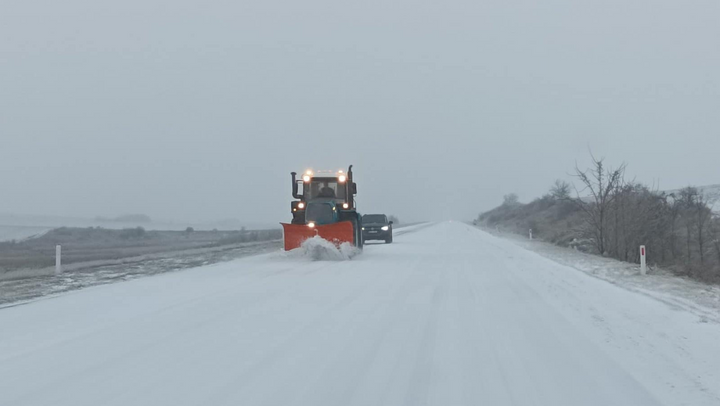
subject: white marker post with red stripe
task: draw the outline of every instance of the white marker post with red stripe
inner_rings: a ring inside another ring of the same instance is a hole
[[[646,248],[643,244],[640,247],[640,253],[641,273],[642,275],[646,275]]]

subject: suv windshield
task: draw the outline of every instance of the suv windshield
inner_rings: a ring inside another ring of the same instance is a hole
[[[367,224],[374,223],[380,223],[385,224],[387,223],[387,219],[385,215],[380,215],[372,214],[370,215],[364,215],[362,221]]]

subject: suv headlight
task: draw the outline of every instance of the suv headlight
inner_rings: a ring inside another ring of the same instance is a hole
[[[389,226],[384,226],[380,228],[384,231],[388,231],[389,230]]]

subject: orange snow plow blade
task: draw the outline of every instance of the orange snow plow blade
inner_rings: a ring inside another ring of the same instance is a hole
[[[287,251],[300,247],[303,242],[307,239],[312,238],[317,235],[324,239],[334,243],[336,246],[346,242],[354,244],[354,232],[352,223],[349,220],[337,223],[325,225],[318,225],[314,227],[310,227],[305,225],[281,223],[284,233],[284,249]]]

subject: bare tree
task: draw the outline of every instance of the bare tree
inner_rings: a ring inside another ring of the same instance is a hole
[[[719,271],[720,269],[720,218],[715,218],[711,223],[710,228],[710,232],[717,257]]]
[[[708,199],[702,191],[698,190],[692,203],[692,208],[696,224],[696,235],[701,266],[705,266],[705,255],[707,239],[709,230],[707,229],[711,228],[712,212],[708,204]]]
[[[708,230],[712,216],[712,213],[707,203],[707,199],[702,191],[697,194],[694,207],[697,225],[697,232],[698,248],[700,257],[701,265],[705,266],[705,257],[706,239]]]
[[[508,206],[513,206],[518,204],[519,199],[518,195],[514,193],[509,193],[511,194],[508,194],[503,197],[504,201],[503,200],[503,205]]]
[[[550,190],[550,195],[556,200],[567,200],[570,198],[571,186],[568,182],[558,179],[553,185]]]
[[[672,192],[670,195],[666,196],[665,203],[668,213],[668,218],[670,230],[669,231],[670,234],[667,242],[669,246],[671,255],[675,261],[679,255],[676,243],[678,231],[678,220],[679,222],[682,206],[682,200]]]
[[[607,215],[608,221],[606,227],[606,249],[609,255],[621,260],[635,262],[640,261],[637,249],[638,245],[647,245],[657,257],[664,260],[666,240],[669,232],[669,224],[666,220],[667,211],[664,194],[649,190],[645,185],[634,182],[625,183],[622,180],[613,193],[613,200],[608,204]]]
[[[597,159],[591,154],[593,166],[583,171],[576,166],[575,175],[580,181],[584,187],[580,190],[576,189],[577,197],[572,200],[585,214],[584,219],[589,228],[597,250],[603,256],[606,252],[606,240],[607,216],[610,205],[616,197],[615,192],[622,183],[626,166],[623,162],[618,169],[606,168],[603,159]],[[588,197],[583,198],[582,193],[589,193]]]
[[[701,267],[705,265],[705,255],[707,248],[707,240],[710,233],[712,233],[712,211],[708,203],[708,199],[702,191],[694,187],[686,187],[680,191],[680,199],[682,203],[684,211],[684,218],[686,229],[686,240],[688,260],[690,263],[692,252],[692,240],[695,239],[696,244]]]
[[[692,209],[694,197],[697,193],[697,189],[693,187],[687,187],[679,191],[679,204],[681,208],[681,214],[683,222],[685,226],[686,263],[689,265],[692,261],[692,237],[694,233],[694,221],[691,213]]]

